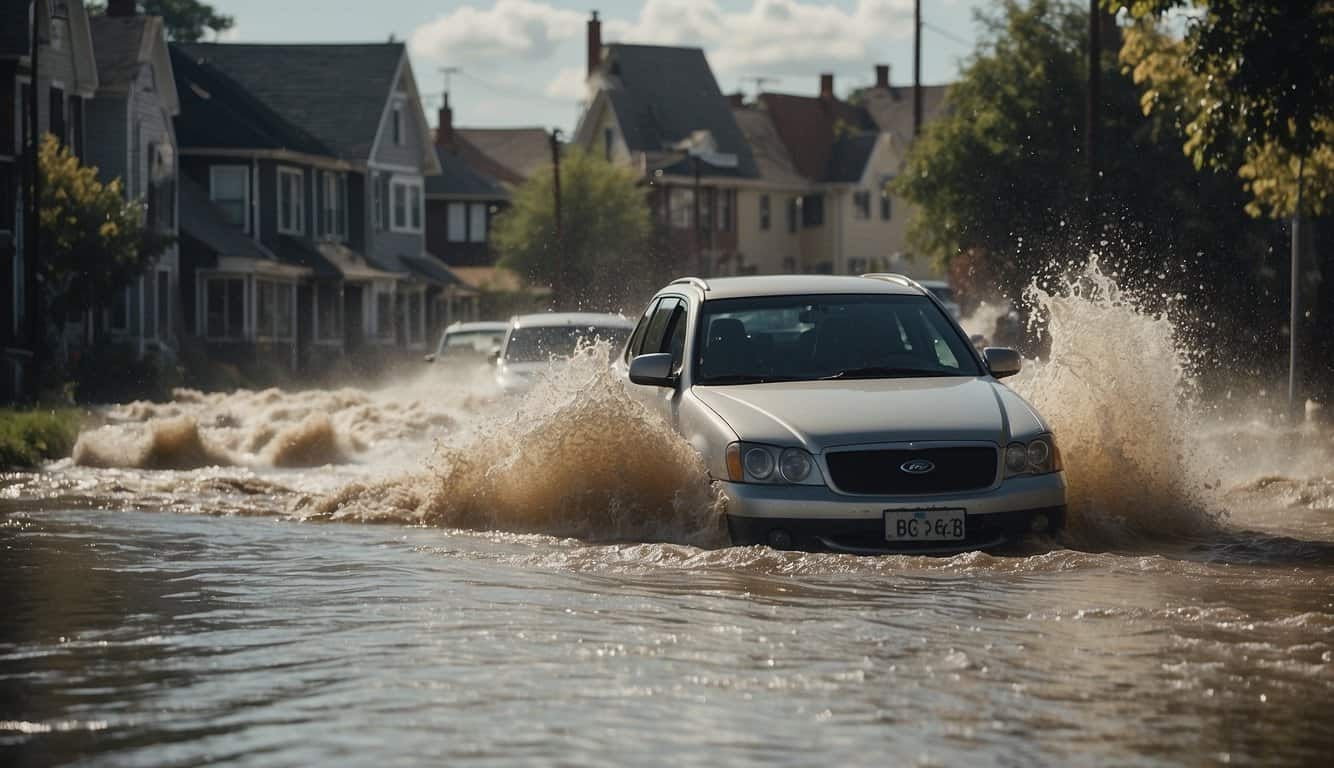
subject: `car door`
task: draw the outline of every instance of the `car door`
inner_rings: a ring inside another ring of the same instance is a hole
[[[637,329],[627,349],[627,363],[639,355],[673,352],[672,343],[684,344],[684,322],[686,302],[679,296],[664,296],[659,299],[641,322],[642,333]],[[630,384],[628,386],[631,394],[651,409],[670,421],[674,421],[673,397],[677,391],[671,388]],[[673,370],[679,370],[681,355],[679,351],[673,361]],[[676,332],[677,326],[681,326],[678,340]]]

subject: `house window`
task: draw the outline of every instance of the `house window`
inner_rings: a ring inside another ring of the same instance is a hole
[[[469,207],[469,227],[468,238],[471,243],[485,243],[487,238],[487,205],[483,203],[472,203]]]
[[[614,138],[614,132],[612,128],[609,127],[604,129],[604,156],[606,161],[611,161],[613,152]]]
[[[387,212],[388,208],[388,175],[381,173],[372,173],[372,206],[374,227],[376,231],[382,231],[387,228],[388,216]]]
[[[210,168],[210,197],[228,221],[245,231],[250,232],[250,223],[249,219],[250,203],[249,167],[238,165],[215,165]]]
[[[801,207],[802,216],[801,217],[803,228],[813,228],[823,226],[823,195],[819,194],[808,195],[803,197]]]
[[[880,216],[881,220],[887,221],[891,219],[891,197],[889,189],[889,185],[894,178],[891,176],[882,177],[881,183],[880,196]]]
[[[376,329],[377,337],[381,339],[393,339],[395,334],[393,318],[393,294],[383,290],[376,293]]]
[[[798,232],[800,224],[801,202],[801,197],[794,197],[789,199],[787,209],[787,222],[789,234]]]
[[[212,339],[237,340],[244,338],[245,295],[245,279],[240,277],[208,277],[205,284],[206,302],[206,337]]]
[[[449,202],[447,206],[447,241],[452,242],[467,242],[467,204],[458,202]]]
[[[257,335],[260,339],[283,340],[291,339],[293,326],[292,309],[292,285],[268,280],[258,280],[256,284],[257,298]]]
[[[420,182],[408,180],[393,180],[392,185],[393,212],[392,225],[392,230],[402,232],[419,232],[422,228],[422,188]]]
[[[324,170],[321,174],[321,199],[319,219],[319,234],[325,237],[342,240],[347,238],[347,187],[346,174]]]
[[[49,132],[53,134],[63,143],[67,143],[65,112],[65,100],[64,91],[59,88],[52,87],[49,92]]]
[[[719,197],[718,230],[724,232],[730,232],[732,228],[733,212],[735,200],[735,189],[720,190]]]
[[[80,158],[84,157],[84,99],[80,97],[75,97],[70,100],[69,132],[71,148],[74,154]]]
[[[278,197],[279,215],[278,232],[285,234],[300,235],[304,233],[304,173],[301,169],[283,167],[278,169]]]
[[[110,327],[113,332],[122,333],[128,332],[130,327],[130,316],[131,288],[127,287],[117,293],[113,300],[111,310]]]
[[[325,282],[318,285],[315,298],[316,304],[316,321],[317,337],[322,340],[339,340],[342,335],[342,300],[337,284]]]
[[[870,218],[870,192],[865,190],[854,191],[853,197],[855,217],[860,220],[866,220]]]
[[[759,200],[759,225],[761,230],[769,230],[771,226],[771,200],[769,194],[762,194]]]
[[[401,105],[397,105],[393,107],[392,122],[392,129],[393,141],[396,146],[400,146],[404,143],[403,138],[403,109]]]
[[[171,336],[170,309],[170,271],[160,270],[156,272],[155,299],[157,337],[166,340]]]
[[[684,187],[671,187],[669,195],[670,216],[672,227],[680,229],[690,229],[694,217],[694,202],[695,198],[693,189]]]

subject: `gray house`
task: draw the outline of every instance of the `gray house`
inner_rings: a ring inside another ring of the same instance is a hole
[[[67,144],[76,155],[84,157],[86,103],[98,89],[98,75],[94,58],[88,17],[81,0],[0,0],[0,131],[0,298],[0,397],[11,400],[22,392],[24,376],[32,356],[29,310],[33,307],[23,288],[32,278],[33,261],[26,252],[24,193],[30,181],[25,165],[31,137],[30,114],[36,108],[39,134],[52,133]],[[36,17],[40,45],[35,87],[31,46],[32,14]]]
[[[348,350],[424,349],[435,330],[449,321],[449,289],[460,284],[443,263],[426,252],[424,178],[441,172],[404,44],[285,45],[173,44],[173,50],[201,71],[229,84],[235,98],[278,119],[289,133],[300,133],[304,149],[288,146],[295,141],[270,129],[263,158],[250,149],[209,144],[207,135],[182,142],[183,166],[217,201],[229,183],[245,191],[241,204],[255,209],[251,235],[273,252],[284,250],[274,236],[282,233],[273,201],[282,194],[277,166],[318,157],[299,187],[313,217],[311,231],[321,259],[306,257],[312,275],[356,272],[360,279],[343,279],[341,306],[346,327],[360,331],[343,335]],[[214,166],[250,167],[246,180],[238,170],[219,183]]]
[[[148,224],[174,237],[177,233],[177,144],[173,122],[180,109],[162,18],[136,14],[134,1],[110,2],[106,15],[90,19],[99,80],[97,95],[87,106],[87,164],[97,167],[101,180],[121,179],[127,199],[145,202]],[[89,313],[77,329],[84,338],[73,338],[67,325],[65,344],[96,343],[104,334],[134,347],[140,357],[150,352],[174,354],[177,347],[177,299],[179,292],[179,257],[174,244],[135,282],[110,299],[109,306],[99,314]]]

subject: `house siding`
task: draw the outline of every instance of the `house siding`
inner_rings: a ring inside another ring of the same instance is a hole
[[[373,164],[418,168],[421,164],[424,148],[430,138],[422,135],[418,118],[419,107],[411,95],[406,92],[400,74],[400,80],[395,89],[392,100],[382,116],[379,134],[379,142],[372,160]],[[402,144],[395,144],[393,130],[394,104],[402,104]]]

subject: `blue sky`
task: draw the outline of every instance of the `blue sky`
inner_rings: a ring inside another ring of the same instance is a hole
[[[617,2],[610,0],[378,0],[374,2],[312,0],[210,0],[216,9],[236,17],[236,27],[223,38],[244,42],[381,41],[393,36],[409,43],[414,71],[433,122],[444,82],[441,67],[458,67],[449,84],[456,125],[573,127],[582,95],[585,24],[590,10],[597,9],[604,21],[603,41],[699,46],[705,49],[723,91],[754,91],[756,77],[772,78],[765,90],[810,94],[817,91],[820,72],[834,72],[839,93],[873,81],[873,64],[888,63],[895,83],[912,82],[912,0],[660,0]],[[973,10],[988,5],[987,0],[923,0],[923,80],[929,84],[953,80],[976,35]]]

